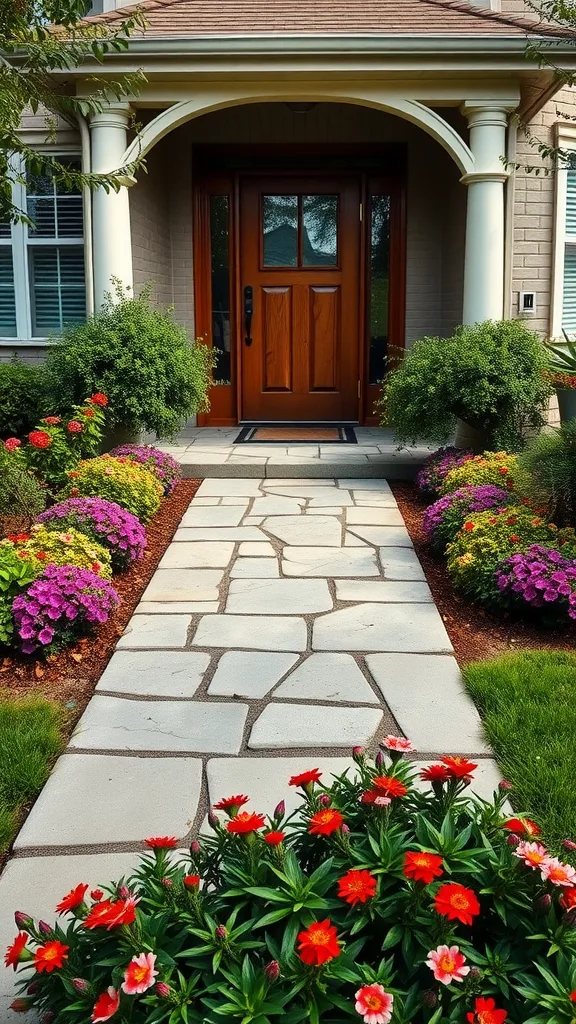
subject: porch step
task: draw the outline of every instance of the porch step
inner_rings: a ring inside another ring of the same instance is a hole
[[[180,456],[172,449],[170,453],[181,463],[183,478],[229,478],[233,477],[254,478],[331,478],[335,476],[347,479],[365,479],[414,480],[424,459],[424,455],[420,458],[413,456],[395,459],[384,456],[379,460],[370,462],[321,459],[308,462],[294,461],[259,460],[256,464],[250,460],[244,463],[239,458],[226,462],[214,462],[194,461],[193,453],[189,452]]]

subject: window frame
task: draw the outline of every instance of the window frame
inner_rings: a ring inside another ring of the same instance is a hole
[[[576,235],[568,235],[566,221],[567,213],[568,166],[556,169],[555,182],[554,237],[553,252],[552,283],[550,314],[550,335],[552,339],[563,340],[562,328],[563,324],[565,265],[567,248],[572,247],[572,252],[576,251]],[[576,125],[565,122],[558,122],[555,127],[555,145],[563,151],[568,151],[576,156]]]
[[[70,246],[80,247],[86,260],[85,239],[83,235],[78,238],[57,239],[56,237],[36,238],[28,238],[28,225],[24,222],[12,222],[10,235],[0,239],[0,245],[10,245],[12,250],[13,270],[16,314],[16,335],[12,337],[0,336],[0,346],[38,347],[48,344],[48,335],[35,335],[32,330],[32,285],[28,255],[30,247],[49,246],[53,247]],[[27,193],[26,186],[15,178],[25,173],[25,158],[19,154],[13,154],[10,161],[14,176],[12,188],[12,200],[14,205],[22,211],[27,209]],[[59,158],[81,158],[81,151],[77,145],[61,145],[56,147],[48,146],[39,147],[44,153]]]

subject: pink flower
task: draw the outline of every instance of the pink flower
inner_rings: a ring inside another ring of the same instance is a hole
[[[124,974],[124,980],[121,987],[124,992],[129,995],[142,994],[154,985],[155,979],[159,972],[154,969],[156,960],[156,954],[150,953],[143,953],[133,957]]]
[[[570,865],[562,863],[558,858],[548,857],[543,863],[541,867],[542,878],[557,886],[564,886],[569,887],[576,886],[576,869]]]
[[[429,952],[426,964],[433,972],[435,980],[447,985],[454,981],[461,982],[470,971],[470,967],[465,965],[465,957],[460,951],[458,946],[449,947],[441,944],[436,950]]]
[[[526,866],[536,869],[541,868],[549,857],[545,847],[541,844],[537,842],[530,843],[521,841],[513,852],[513,856],[515,856],[522,860]]]
[[[21,446],[21,442],[18,438],[14,437],[10,437],[4,441],[4,446],[6,450],[10,452],[15,450]]]
[[[393,1002],[393,996],[385,991],[384,987],[380,984],[365,985],[355,993],[355,1011],[362,1016],[365,1024],[389,1024],[392,1018]]]
[[[397,751],[405,753],[413,751],[415,749],[411,741],[404,737],[398,737],[388,734],[382,742],[383,746],[392,751]]]

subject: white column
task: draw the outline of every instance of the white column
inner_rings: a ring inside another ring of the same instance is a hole
[[[133,278],[129,196],[128,188],[123,185],[118,192],[101,188],[93,192],[93,245],[95,308],[100,308],[106,292],[113,293],[112,277],[119,279],[126,288],[133,288]],[[93,115],[90,122],[91,140],[91,162],[93,172],[105,173],[117,170],[122,166],[122,160],[127,144],[127,128],[129,120],[129,108],[119,105]]]
[[[475,160],[475,170],[461,179],[468,189],[464,277],[463,324],[471,324],[489,319],[502,319],[504,307],[504,255],[505,239],[504,216],[504,186],[508,173],[503,162],[506,152],[506,132],[508,116],[506,107],[493,104],[466,103],[461,108],[469,123],[470,133],[470,147]]]

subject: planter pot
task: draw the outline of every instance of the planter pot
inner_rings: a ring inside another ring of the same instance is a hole
[[[102,439],[101,450],[103,454],[110,451],[117,446],[129,444],[143,444],[144,432],[136,428],[119,426],[105,431]]]
[[[569,420],[576,419],[576,389],[562,388],[557,388],[556,390],[560,414],[560,419],[563,424]]]
[[[456,432],[455,443],[456,447],[471,450],[475,453],[481,453],[486,450],[490,450],[491,444],[491,437],[490,433],[487,429],[474,427],[458,418]]]

